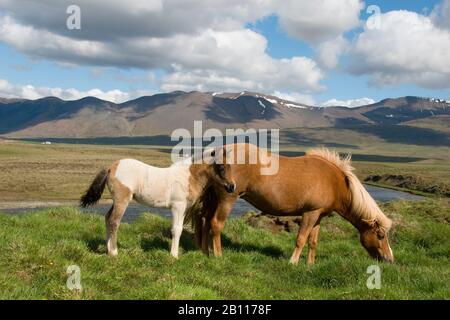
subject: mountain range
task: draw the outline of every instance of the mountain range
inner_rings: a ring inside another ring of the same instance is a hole
[[[145,96],[119,104],[92,97],[88,97],[77,100],[67,101],[54,97],[49,97],[33,100],[0,98],[0,136],[20,138],[29,137],[69,137],[73,138],[96,137],[113,137],[167,135],[177,128],[184,128],[193,131],[193,120],[203,120],[203,129],[212,128],[224,129],[229,128],[278,128],[282,129],[293,128],[342,128],[350,126],[379,125],[406,125],[420,127],[435,127],[447,129],[450,125],[450,101],[417,97],[404,97],[384,100],[369,105],[353,108],[339,106],[331,107],[320,107],[307,105],[285,100],[274,96],[250,92],[233,93],[193,92],[178,91]]]

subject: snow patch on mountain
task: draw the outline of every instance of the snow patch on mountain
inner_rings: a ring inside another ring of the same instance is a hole
[[[263,109],[261,113],[263,115],[265,113],[266,109],[266,105],[260,100],[258,100],[258,103]]]

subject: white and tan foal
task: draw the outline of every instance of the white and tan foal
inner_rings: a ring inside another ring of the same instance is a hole
[[[106,226],[106,242],[108,254],[114,256],[118,255],[117,242],[117,231],[121,220],[127,207],[132,199],[143,205],[154,207],[170,208],[172,213],[172,233],[171,256],[178,258],[180,236],[183,230],[183,225],[186,212],[202,194],[207,186],[213,183],[221,185],[230,192],[234,191],[235,186],[232,178],[225,175],[232,170],[224,170],[226,165],[215,162],[215,151],[209,151],[209,159],[200,164],[194,163],[193,158],[184,159],[166,168],[154,167],[133,159],[123,159],[113,163],[110,167],[99,172],[89,188],[80,200],[80,206],[85,207],[93,205],[99,201],[106,185],[110,191],[113,199],[113,205],[105,216]]]

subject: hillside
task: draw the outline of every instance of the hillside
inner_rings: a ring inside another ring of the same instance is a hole
[[[11,137],[109,137],[144,136],[170,134],[174,129],[181,128],[192,130],[194,120],[203,120],[203,128],[216,128],[220,129],[231,128],[338,128],[357,125],[391,125],[406,124],[429,129],[436,117],[439,122],[438,126],[446,125],[443,117],[450,116],[450,102],[414,97],[407,97],[383,100],[374,104],[356,108],[336,107],[323,108],[314,106],[309,106],[281,99],[274,96],[248,92],[234,93],[209,93],[176,91],[144,97],[118,104],[91,97],[73,101],[65,101],[54,97],[50,97],[34,100],[12,99],[0,99],[0,135]]]

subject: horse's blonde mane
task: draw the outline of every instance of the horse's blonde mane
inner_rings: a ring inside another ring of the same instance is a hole
[[[316,149],[308,150],[306,154],[308,156],[315,156],[320,157],[334,164],[343,171],[343,172],[348,179],[352,198],[351,208],[350,212],[355,215],[360,219],[370,224],[377,222],[379,227],[387,231],[391,228],[392,222],[381,210],[374,199],[370,195],[353,172],[354,169],[351,165],[351,155],[341,158],[338,152],[324,148]]]

